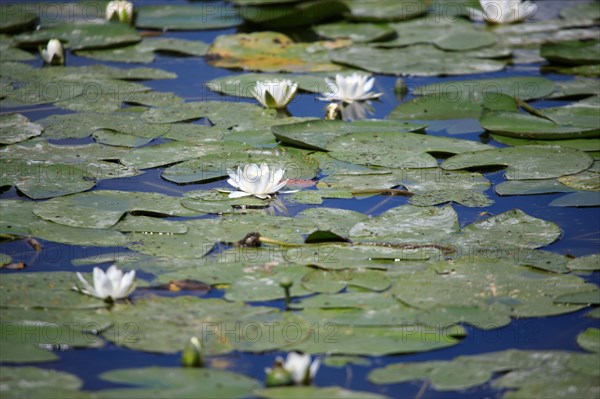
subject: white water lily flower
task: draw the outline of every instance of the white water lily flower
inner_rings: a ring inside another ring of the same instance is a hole
[[[64,48],[60,40],[56,39],[50,39],[45,49],[41,48],[40,53],[43,60],[46,64],[53,65],[64,65],[65,61],[65,57]]]
[[[320,366],[320,359],[318,358],[311,362],[311,356],[308,354],[302,354],[295,352],[290,352],[287,357],[283,367],[291,374],[295,384],[309,384],[314,378]]]
[[[270,170],[269,166],[265,162],[259,166],[255,164],[246,164],[243,169],[239,166],[237,171],[227,170],[229,176],[228,183],[239,190],[228,193],[230,198],[238,198],[252,195],[262,199],[270,198],[270,194],[274,194],[286,185],[289,180],[281,180],[285,172],[284,169],[274,169]]]
[[[116,1],[111,1],[107,4],[106,11],[106,20],[111,21],[111,20],[126,23],[132,23],[134,18],[134,6],[131,2],[124,0],[118,0]]]
[[[106,273],[101,269],[96,266],[93,270],[94,285],[89,284],[78,271],[77,276],[84,285],[84,290],[74,285],[73,289],[84,294],[96,297],[104,300],[109,301],[125,298],[135,289],[135,269],[125,274],[113,264],[107,269]]]
[[[529,1],[513,0],[480,0],[480,4],[483,11],[473,10],[475,18],[480,20],[483,19],[488,22],[494,24],[508,24],[522,21],[531,16],[537,12],[537,5]]]
[[[255,86],[251,91],[252,95],[266,108],[282,109],[286,107],[296,94],[298,83],[287,80],[269,80],[267,81],[257,81]]]
[[[329,86],[329,90],[324,93],[324,97],[320,97],[319,100],[328,101],[339,101],[347,103],[351,103],[355,101],[363,101],[380,97],[384,93],[376,93],[371,91],[374,84],[374,78],[363,74],[354,73],[354,74],[345,76],[341,74],[336,74],[335,81],[329,78],[324,78]]]

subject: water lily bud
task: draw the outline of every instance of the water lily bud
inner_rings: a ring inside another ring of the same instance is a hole
[[[107,4],[106,11],[106,20],[111,21],[116,21],[124,23],[133,24],[135,12],[134,11],[134,6],[131,2],[123,0],[119,0],[115,1],[111,1]]]
[[[279,285],[284,288],[287,289],[288,289],[293,285],[293,281],[288,277],[284,277],[279,281]]]
[[[39,51],[43,60],[45,64],[50,65],[65,65],[65,53],[64,48],[60,40],[56,39],[50,39],[45,49],[40,47]]]
[[[405,94],[408,92],[408,88],[405,82],[402,78],[398,77],[395,83],[394,88],[394,92],[401,95]]]
[[[181,362],[182,366],[187,367],[202,367],[204,364],[204,360],[202,346],[200,341],[196,336],[192,336],[186,345],[182,353]]]
[[[266,378],[265,385],[268,387],[286,386],[291,385],[294,383],[291,373],[283,367],[283,362],[281,358],[277,358],[274,363],[273,367],[265,369],[266,374]]]

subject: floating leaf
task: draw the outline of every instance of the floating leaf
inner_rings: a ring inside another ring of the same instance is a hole
[[[333,39],[347,38],[355,42],[369,42],[383,40],[395,34],[394,30],[382,24],[364,23],[335,22],[326,24],[314,26],[312,29],[319,35],[326,38]]]
[[[197,30],[220,29],[237,26],[241,21],[237,11],[233,8],[229,6],[215,6],[208,4],[200,5],[155,5],[149,6],[145,5],[137,8],[137,14],[136,24],[137,28],[167,30]]]
[[[384,0],[344,0],[350,9],[350,19],[366,21],[394,21],[412,18],[427,13],[428,6],[425,1],[399,0],[393,4]]]
[[[600,206],[600,192],[577,192],[568,194],[552,201],[548,206],[567,207],[593,207]]]
[[[583,348],[591,352],[600,352],[600,329],[596,328],[588,328],[577,336],[577,343]]]
[[[308,398],[307,397],[318,399],[384,399],[388,397],[386,396],[364,391],[354,391],[339,387],[313,387],[315,386],[303,387],[300,386],[296,387],[277,387],[257,390],[256,393],[260,398],[275,399]]]
[[[20,142],[39,135],[42,133],[43,127],[36,123],[30,122],[28,118],[20,114],[5,114],[0,116],[0,144],[11,144]]]
[[[369,47],[354,46],[331,51],[330,56],[332,61],[336,63],[360,68],[371,72],[392,75],[408,74],[420,76],[455,75],[491,72],[502,70],[506,64],[501,61],[470,56],[468,52],[453,52],[440,50],[431,45],[415,45],[399,49],[384,49]]]
[[[181,367],[171,368],[154,366],[152,367],[120,369],[108,371],[101,374],[100,378],[107,381],[137,386],[139,388],[124,388],[108,389],[96,392],[100,398],[142,398],[151,396],[157,398],[213,398],[217,397],[242,398],[249,396],[253,391],[261,386],[259,382],[246,376],[228,371],[211,368],[187,368]]]
[[[325,20],[334,19],[349,10],[343,1],[337,0],[317,0],[315,1],[293,2],[291,5],[289,1],[271,1],[264,4],[266,2],[247,2],[251,4],[239,3],[244,5],[242,16],[248,22],[270,28],[276,29],[314,25],[321,21]]]
[[[351,133],[370,133],[387,132],[420,131],[428,125],[407,122],[378,120],[365,120],[349,122],[337,121],[318,120],[282,125],[274,125],[271,129],[276,138],[284,143],[309,149],[321,151],[326,151],[326,147],[328,143],[337,137]]]
[[[73,399],[78,398],[85,399],[93,397],[91,393],[84,392],[80,390],[83,385],[83,381],[73,374],[62,371],[33,367],[14,367],[4,366],[0,368],[0,383],[2,384],[4,395],[10,398],[56,398]]]
[[[330,62],[326,50],[325,43],[295,43],[288,37],[282,34],[273,32],[257,32],[255,33],[243,33],[232,35],[224,35],[217,37],[207,52],[207,56],[212,66],[227,68],[240,68],[268,72],[302,72],[335,71],[342,69]]]
[[[416,194],[410,198],[409,202],[414,205],[421,206],[430,206],[442,204],[448,202],[454,202],[469,207],[483,207],[491,205],[494,201],[482,193],[474,191],[466,191],[462,189],[451,189],[449,190],[439,190]]]
[[[313,270],[306,274],[302,278],[302,283],[303,287],[314,292],[335,293],[340,291],[348,285],[364,288],[375,291],[382,291],[388,288],[390,284],[389,279],[381,272],[373,270],[363,269],[355,269],[347,271],[335,271]]]
[[[569,261],[567,267],[572,270],[600,270],[600,254],[594,254],[592,255],[584,256],[573,259]]]
[[[462,153],[449,158],[441,164],[442,168],[448,170],[456,170],[487,166],[506,165],[505,177],[509,180],[546,179],[577,173],[590,167],[593,161],[586,153],[573,149],[554,146],[520,146]]]
[[[180,198],[157,193],[128,192],[113,190],[109,191],[98,190],[91,192],[57,198],[37,204],[33,211],[36,215],[46,220],[73,227],[82,227],[102,229],[112,226],[118,222],[126,212],[139,211],[165,215],[190,216],[196,215],[196,213],[180,205]]]
[[[600,191],[600,173],[592,171],[586,170],[576,174],[559,177],[557,180],[561,183],[568,187],[578,190],[595,191]]]
[[[548,61],[563,64],[577,65],[586,64],[597,64],[600,56],[600,41],[596,40],[597,41],[564,41],[560,43],[550,43],[542,45],[540,51],[541,56],[547,59]]]

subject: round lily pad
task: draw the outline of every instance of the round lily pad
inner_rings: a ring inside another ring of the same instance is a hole
[[[202,5],[145,5],[137,8],[137,13],[136,26],[140,28],[149,29],[172,30],[196,30],[221,29],[239,25],[241,21],[237,11],[233,7],[211,5],[207,3]]]

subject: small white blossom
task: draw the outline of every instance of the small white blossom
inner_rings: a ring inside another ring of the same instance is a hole
[[[251,91],[252,95],[266,108],[282,109],[286,107],[296,94],[298,83],[287,80],[270,80],[268,81],[258,81],[255,86]]]
[[[492,24],[508,24],[522,21],[533,15],[537,12],[537,5],[529,1],[513,0],[479,0],[481,7],[483,11],[472,9],[474,19],[479,20],[484,20]]]
[[[134,6],[131,2],[124,0],[119,0],[115,1],[111,1],[107,4],[106,11],[106,20],[111,21],[117,21],[132,24],[134,17]]]
[[[65,57],[64,48],[60,40],[56,39],[50,39],[45,49],[40,49],[40,53],[42,58],[46,64],[53,65],[64,65],[65,61]]]
[[[326,101],[339,101],[347,103],[351,103],[355,101],[363,101],[380,97],[384,93],[376,93],[371,91],[374,84],[374,78],[363,74],[354,73],[351,75],[336,74],[335,81],[329,78],[324,78],[329,87],[328,91],[324,93],[324,97],[320,97],[319,100]]]
[[[309,384],[314,378],[320,366],[320,359],[318,358],[311,362],[311,356],[308,354],[302,354],[295,352],[290,352],[287,357],[283,366],[292,376],[292,378],[295,384]]]
[[[84,285],[83,290],[76,285],[72,288],[81,293],[108,301],[112,301],[128,297],[131,292],[135,289],[135,271],[133,270],[125,274],[113,264],[107,269],[106,273],[101,269],[96,266],[93,270],[94,285],[89,284],[78,271],[77,276]]]
[[[246,164],[243,169],[239,166],[237,171],[227,170],[229,176],[228,183],[239,190],[228,193],[230,198],[236,198],[253,195],[261,199],[270,198],[270,194],[274,194],[286,185],[289,180],[281,180],[285,172],[284,169],[270,169],[268,165],[264,163],[259,166],[255,164]]]

